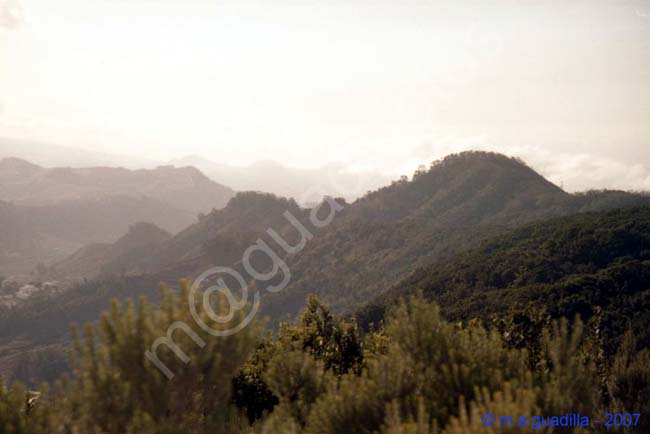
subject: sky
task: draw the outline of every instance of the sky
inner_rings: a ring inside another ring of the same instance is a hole
[[[198,154],[219,163],[242,165],[268,159],[307,169],[337,162],[353,170],[377,170],[390,174],[410,173],[418,165],[463,149],[487,149],[518,156],[569,191],[603,187],[650,190],[650,1],[604,0],[273,0],[0,0],[0,137],[21,138],[160,161]]]

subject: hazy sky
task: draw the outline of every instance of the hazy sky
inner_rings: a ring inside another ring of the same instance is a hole
[[[33,139],[160,160],[198,153],[218,162],[241,164],[269,159],[307,168],[338,160],[355,168],[371,168],[398,174],[450,151],[479,147],[522,156],[551,179],[572,189],[607,186],[650,189],[650,2],[617,0],[477,1],[395,0],[0,0],[0,136]]]

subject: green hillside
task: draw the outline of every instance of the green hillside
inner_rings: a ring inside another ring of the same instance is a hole
[[[451,320],[464,320],[476,317],[488,320],[493,313],[504,313],[518,306],[523,308],[531,303],[540,309],[545,309],[551,316],[572,318],[579,314],[585,321],[593,316],[598,307],[602,308],[603,333],[609,350],[613,349],[618,339],[629,326],[633,327],[642,346],[650,346],[650,207],[620,209],[606,212],[582,214],[534,223],[484,243],[479,247],[456,257],[418,270],[364,308],[359,314],[363,323],[376,322],[382,319],[385,309],[401,297],[421,290],[426,297],[440,304],[444,315]]]
[[[311,241],[303,252],[287,259],[293,278],[286,290],[266,298],[265,312],[274,318],[297,313],[310,293],[315,293],[339,312],[350,312],[399,283],[417,269],[477,246],[480,242],[531,222],[588,211],[599,211],[637,204],[650,205],[650,196],[616,191],[596,191],[571,195],[548,181],[520,160],[493,153],[467,152],[449,156],[416,173],[411,180],[404,179],[371,193],[347,207],[337,220]]]

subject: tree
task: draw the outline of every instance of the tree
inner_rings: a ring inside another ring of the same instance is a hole
[[[45,393],[37,407],[56,410],[42,417],[51,433],[79,432],[84,433],[118,434],[143,432],[161,434],[239,433],[247,430],[245,421],[231,401],[231,384],[233,378],[254,349],[259,328],[252,325],[229,337],[214,337],[197,326],[190,312],[188,297],[188,285],[184,281],[180,297],[165,290],[160,307],[156,308],[141,298],[137,306],[129,299],[123,306],[115,300],[110,311],[104,314],[97,325],[87,324],[82,335],[75,330],[71,358],[74,377],[60,382],[52,393]],[[175,376],[171,379],[145,355],[147,351],[154,351],[160,360]],[[230,322],[219,327],[231,327],[240,323],[241,315],[235,315]],[[154,342],[169,335],[168,346],[154,347]],[[215,327],[219,326],[202,313],[201,318],[205,323]],[[220,313],[224,313],[223,300],[219,300]],[[178,356],[178,350],[186,355],[185,360]]]
[[[248,327],[231,336],[217,339],[194,324],[186,283],[180,297],[166,291],[158,308],[144,301],[113,304],[112,310],[104,314],[98,324],[86,324],[83,335],[77,333],[71,351],[74,374],[33,395],[19,385],[7,387],[0,383],[0,433],[14,434],[200,434],[204,433],[327,434],[465,434],[485,431],[481,417],[485,413],[528,418],[526,426],[494,426],[492,432],[513,433],[542,432],[585,433],[581,427],[564,427],[561,431],[547,427],[532,428],[532,415],[601,415],[607,412],[645,413],[650,410],[647,397],[650,392],[650,353],[646,348],[638,352],[632,331],[627,333],[612,364],[599,362],[600,350],[580,320],[547,321],[545,312],[518,311],[496,324],[514,334],[509,341],[501,331],[487,329],[478,321],[452,323],[443,318],[439,307],[418,295],[402,301],[389,312],[385,327],[361,337],[353,325],[334,315],[313,296],[296,325],[285,324],[276,336],[268,334],[259,339],[259,326]],[[177,350],[169,343],[157,353],[160,361],[176,375],[170,380],[144,353],[171,330]],[[639,427],[619,429],[621,433],[649,431],[647,418],[642,416]],[[236,315],[224,327],[233,327],[242,319]],[[608,399],[602,393],[604,368]],[[217,313],[225,313],[221,300],[217,300]],[[530,348],[539,353],[531,364]],[[212,327],[207,315],[199,317]],[[181,361],[179,350],[188,357]],[[191,329],[178,327],[182,322]]]

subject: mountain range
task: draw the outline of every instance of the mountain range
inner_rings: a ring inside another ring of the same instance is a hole
[[[0,252],[0,274],[28,273],[39,263],[49,265],[63,259],[85,244],[114,242],[126,232],[130,225],[140,222],[151,222],[174,234],[194,221],[199,213],[206,213],[215,208],[223,207],[234,194],[233,190],[212,181],[193,167],[177,168],[165,166],[150,170],[101,167],[87,168],[45,168],[17,158],[0,159],[0,218],[2,245]]]
[[[193,278],[215,265],[233,267],[246,276],[242,261],[243,252],[260,239],[271,245],[287,264],[291,274],[290,283],[282,292],[265,297],[263,311],[274,319],[298,312],[308,293],[315,293],[339,312],[352,311],[392,287],[416,269],[476,246],[480,241],[503,233],[532,221],[579,213],[650,203],[648,195],[611,191],[570,194],[549,182],[521,161],[496,154],[476,152],[454,155],[433,163],[429,169],[420,171],[410,180],[403,179],[367,195],[350,204],[339,198],[342,210],[327,227],[314,230],[313,237],[298,254],[285,254],[266,232],[271,228],[291,245],[300,239],[298,231],[285,216],[286,211],[308,228],[311,209],[301,208],[295,201],[268,194],[251,192],[237,194],[224,209],[215,210],[169,239],[151,245],[146,254],[123,253],[131,260],[111,259],[127,265],[119,270],[128,275],[144,276],[173,285],[183,277]],[[83,274],[86,279],[110,277],[114,267],[101,263],[87,268],[101,273]],[[252,257],[253,264],[268,272],[268,258]],[[57,264],[58,272],[63,275],[72,273],[69,261]],[[259,283],[251,279],[251,289],[258,289]],[[81,251],[75,257],[84,256]]]
[[[292,198],[302,205],[312,205],[316,203],[325,195],[339,196],[350,200],[354,200],[369,191],[374,190],[390,182],[390,177],[378,171],[352,171],[343,164],[328,164],[322,167],[309,169],[290,167],[274,161],[259,161],[249,165],[240,167],[226,164],[219,164],[198,156],[187,156],[182,158],[173,160],[168,163],[177,166],[191,166],[196,167],[212,179],[225,184],[238,191],[261,191],[283,197]]]
[[[54,204],[67,201],[116,196],[152,198],[180,209],[197,213],[223,207],[233,195],[233,190],[211,180],[194,167],[187,167],[160,166],[155,169],[145,169],[133,170],[111,167],[72,168],[68,167],[46,168],[15,158],[0,159],[0,199],[18,204],[36,206]]]
[[[237,191],[262,191],[284,197],[293,198],[303,205],[316,203],[324,194],[342,196],[349,200],[355,199],[390,182],[391,177],[378,171],[366,170],[352,170],[347,165],[330,163],[317,168],[301,168],[293,167],[274,161],[258,161],[251,164],[240,166],[218,162],[200,156],[190,155],[169,160],[150,160],[129,156],[98,152],[47,143],[0,137],[0,158],[7,157],[18,158],[45,167],[66,167],[83,168],[106,167],[136,169],[154,169],[160,166],[173,166],[177,168],[193,167],[199,170],[215,182],[229,187]]]
[[[105,167],[152,168],[160,164],[156,161],[138,158],[133,156],[118,155],[107,152],[92,151],[70,146],[61,145],[50,142],[44,142],[6,137],[0,137],[0,158],[9,157],[19,158],[40,165],[47,167]]]

